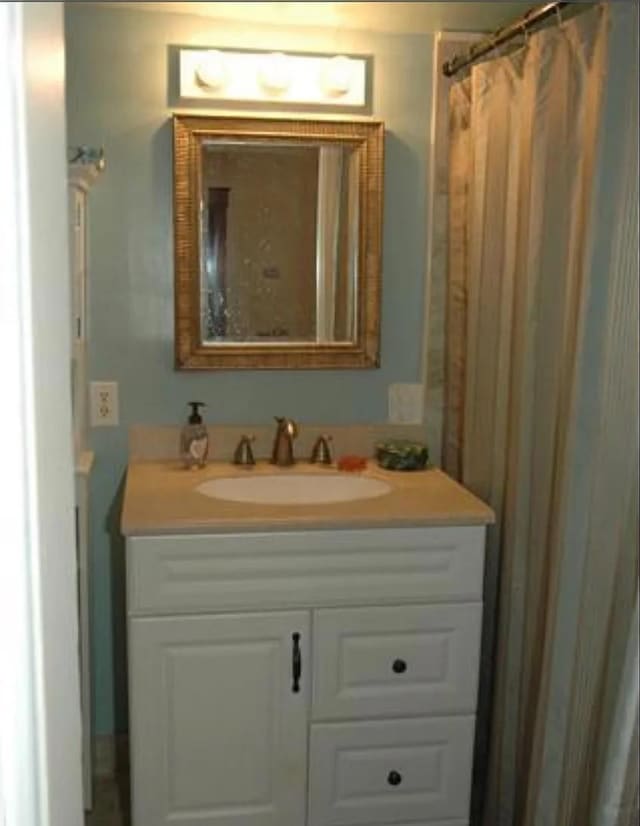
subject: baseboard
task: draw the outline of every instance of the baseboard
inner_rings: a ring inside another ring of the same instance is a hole
[[[129,739],[127,734],[108,734],[94,736],[94,777],[99,778],[111,778],[127,772],[129,767]]]

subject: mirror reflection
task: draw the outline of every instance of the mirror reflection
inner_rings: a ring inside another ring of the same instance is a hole
[[[235,142],[209,139],[202,143],[201,310],[201,332],[203,343],[276,342],[351,342],[356,340],[357,314],[359,173],[357,152],[351,147],[334,143],[303,145],[284,141],[266,142],[255,141]]]

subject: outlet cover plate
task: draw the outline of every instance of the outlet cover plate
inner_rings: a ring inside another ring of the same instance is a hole
[[[90,387],[90,405],[91,427],[113,427],[119,424],[118,386],[116,382],[102,382],[91,382]]]
[[[399,383],[389,385],[388,392],[388,407],[389,423],[396,424],[419,425],[423,422],[424,389],[422,384],[416,383]]]

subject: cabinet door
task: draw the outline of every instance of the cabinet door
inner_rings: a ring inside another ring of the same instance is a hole
[[[85,338],[86,294],[86,268],[87,264],[86,245],[86,194],[79,188],[71,186],[69,190],[70,257],[72,312],[72,340]]]
[[[308,655],[309,615],[305,612],[138,619],[130,620],[130,696],[133,826],[241,826],[300,826],[305,820],[309,659]],[[295,685],[296,660],[301,664],[301,677]]]
[[[70,241],[69,248],[70,258],[72,335],[71,368],[73,429],[75,457],[87,447],[88,412],[87,395],[87,369],[86,314],[86,221],[87,199],[86,193],[76,186],[71,185],[69,189],[69,221]]]

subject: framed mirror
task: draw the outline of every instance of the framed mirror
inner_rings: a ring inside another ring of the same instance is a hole
[[[174,115],[175,336],[176,368],[181,369],[371,368],[379,366],[380,285],[383,163],[383,123],[371,121],[302,120]]]

